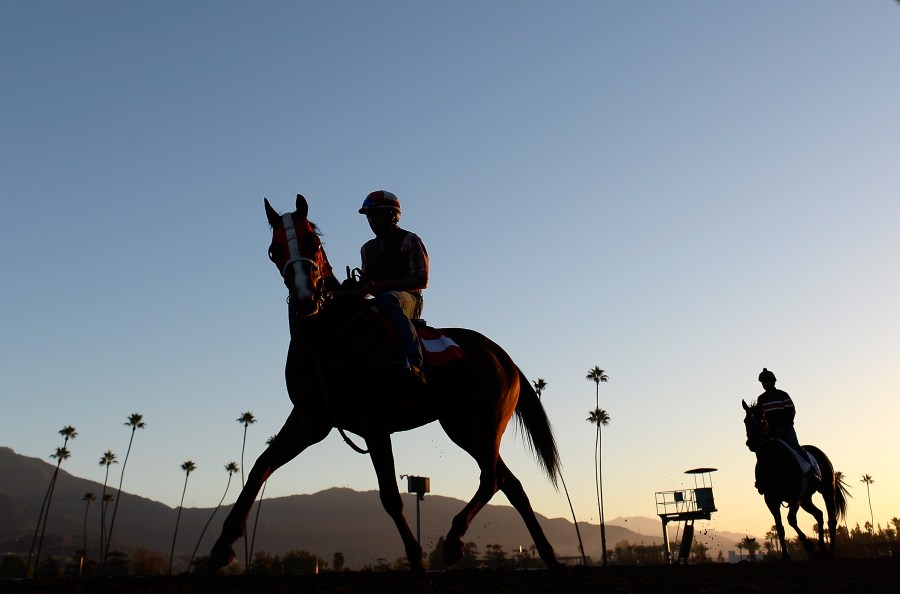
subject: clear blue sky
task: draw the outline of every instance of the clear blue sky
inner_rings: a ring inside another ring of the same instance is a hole
[[[849,526],[870,518],[862,475],[874,476],[871,494],[876,524],[900,515],[897,463],[900,260],[900,166],[900,8],[893,0],[761,2],[407,2],[3,2],[0,6],[0,265],[4,278],[0,292],[0,444],[48,461],[68,423],[79,431],[66,471],[102,482],[101,454],[109,448],[124,458],[131,412],[145,415],[125,476],[125,489],[175,507],[181,493],[184,459],[198,464],[187,491],[188,506],[215,506],[226,483],[225,463],[240,459],[241,413],[250,409],[259,420],[248,432],[248,466],[290,412],[282,374],[288,339],[283,285],[265,253],[270,238],[261,198],[286,211],[299,191],[307,196],[335,269],[358,265],[358,248],[371,234],[357,209],[369,190],[395,191],[404,205],[403,225],[421,234],[431,254],[432,274],[424,315],[433,325],[475,327],[505,347],[530,378],[549,381],[543,400],[556,430],[578,519],[596,523],[592,426],[585,421],[596,394],[585,373],[596,364],[610,375],[599,396],[612,420],[602,435],[606,517],[655,515],[654,492],[693,484],[683,470],[711,465],[718,508],[710,527],[764,536],[773,521],[753,487],[753,457],[744,446],[741,401],[759,395],[758,372],[768,366],[797,403],[799,439],[822,447],[854,486]],[[313,492],[333,486],[372,490],[377,484],[367,458],[351,452],[335,434],[272,477],[266,496]],[[398,472],[431,476],[433,493],[468,499],[478,483],[475,465],[434,426],[394,437]],[[512,428],[502,450],[541,514],[568,518],[566,499],[546,482]]]

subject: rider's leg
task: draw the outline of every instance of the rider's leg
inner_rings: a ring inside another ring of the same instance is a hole
[[[410,366],[420,370],[423,362],[419,342],[410,318],[418,315],[421,311],[420,303],[413,295],[400,291],[384,292],[377,296],[377,305],[394,328],[399,347]]]

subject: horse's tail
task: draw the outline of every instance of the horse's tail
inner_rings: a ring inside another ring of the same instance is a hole
[[[838,520],[845,519],[848,503],[847,499],[849,495],[848,486],[844,481],[843,474],[839,472],[834,472],[834,487],[835,509]]]
[[[560,459],[553,431],[545,410],[532,386],[519,368],[519,394],[518,403],[515,411],[518,423],[529,438],[526,442],[542,468],[556,487],[559,473]]]

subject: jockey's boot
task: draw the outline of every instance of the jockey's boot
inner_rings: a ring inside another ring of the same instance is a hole
[[[399,370],[404,381],[408,381],[413,384],[420,385],[424,385],[426,382],[425,374],[421,367],[410,363],[405,357],[403,357],[392,362],[390,366],[395,369]]]
[[[414,383],[423,385],[426,383],[426,379],[425,374],[421,367],[411,364],[407,360],[406,364],[405,369],[408,376]]]

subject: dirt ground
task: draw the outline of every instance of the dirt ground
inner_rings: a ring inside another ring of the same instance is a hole
[[[900,592],[900,559],[845,559],[830,561],[808,561],[639,567],[573,568],[557,573],[543,570],[525,571],[455,571],[417,575],[407,572],[327,572],[317,575],[298,577],[222,576],[189,576],[92,580],[39,579],[34,580],[0,581],[0,592],[19,594],[87,593],[134,594],[156,593],[163,594],[221,594],[266,592],[276,594],[292,592],[336,593],[365,592],[429,592],[468,593],[563,592],[567,593],[592,592],[614,593],[637,592],[743,593],[811,592],[822,593],[859,593]]]

